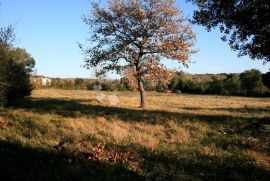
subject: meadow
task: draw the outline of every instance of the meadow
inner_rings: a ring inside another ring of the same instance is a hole
[[[139,99],[139,92],[103,92],[72,90],[44,89],[32,91],[32,96],[16,103],[13,107],[0,109],[0,169],[1,177],[10,180],[269,180],[270,173],[270,98],[253,98],[226,96],[183,94],[170,94],[151,92],[146,93],[147,108],[143,110],[138,107]]]

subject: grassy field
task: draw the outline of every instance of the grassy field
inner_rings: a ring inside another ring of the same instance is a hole
[[[270,176],[270,98],[253,98],[178,94],[168,94],[147,92],[147,109],[143,110],[138,108],[139,94],[131,92],[107,92],[103,93],[87,91],[71,91],[47,89],[33,91],[33,95],[25,100],[8,109],[0,109],[0,173],[2,178],[8,177],[8,180],[122,180],[238,180],[268,180]]]

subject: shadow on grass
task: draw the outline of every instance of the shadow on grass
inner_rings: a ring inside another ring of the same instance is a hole
[[[233,155],[226,157],[220,157],[216,156],[204,155],[194,151],[193,153],[188,153],[191,155],[193,154],[197,156],[193,157],[190,157],[184,153],[177,158],[171,155],[161,155],[151,154],[145,157],[145,169],[153,172],[148,176],[154,180],[158,177],[161,180],[269,180],[270,172],[265,169],[259,167],[254,165],[251,161],[239,155]],[[156,170],[150,170],[154,168]],[[159,173],[163,173],[162,175]]]
[[[254,122],[259,122],[265,124],[269,124],[270,117],[261,118],[257,117],[247,117],[224,115],[215,115],[207,114],[209,115],[199,114],[194,111],[194,113],[189,113],[171,112],[160,110],[144,110],[125,108],[116,107],[99,105],[83,104],[80,100],[72,99],[55,99],[51,98],[43,99],[32,99],[26,99],[16,104],[14,108],[19,108],[24,109],[43,114],[48,113],[59,115],[65,117],[72,117],[74,118],[83,116],[94,117],[102,116],[109,119],[113,116],[118,118],[124,121],[137,122],[144,122],[150,124],[163,124],[169,120],[173,120],[179,122],[186,120],[204,121],[208,123],[219,124],[229,124],[236,121],[241,121],[243,120],[251,123]]]
[[[235,155],[225,158],[214,156],[202,155],[196,149],[191,153],[184,151],[183,153],[173,154],[154,153],[151,151],[136,146],[132,148],[144,158],[140,165],[140,167],[143,173],[143,176],[128,170],[121,166],[115,166],[103,163],[80,159],[75,159],[71,162],[69,161],[70,155],[55,151],[48,151],[40,149],[26,148],[21,145],[4,141],[0,141],[0,170],[1,178],[5,178],[8,180],[25,180],[29,181],[34,180],[46,180],[50,181],[57,180],[139,180],[267,180],[270,175],[268,171],[258,167],[242,157]],[[126,145],[123,149],[127,149],[131,145]]]
[[[49,151],[24,147],[17,144],[4,141],[0,141],[0,172],[1,176],[11,178],[7,180],[136,180],[134,179],[149,180],[267,180],[270,176],[269,170],[261,168],[252,161],[247,159],[241,154],[244,149],[238,150],[238,153],[229,154],[229,156],[219,156],[203,155],[196,146],[188,145],[180,145],[176,152],[171,153],[170,150],[165,150],[159,149],[159,153],[153,152],[137,145],[126,145],[120,149],[132,149],[144,159],[139,165],[143,172],[143,177],[120,166],[113,166],[108,164],[79,159],[69,162],[69,156],[57,151]],[[132,109],[106,106],[96,105],[89,105],[81,103],[80,100],[64,99],[49,99],[28,99],[18,103],[14,108],[20,108],[42,114],[50,113],[65,117],[70,117],[91,116],[89,117],[103,116],[108,118],[116,116],[124,121],[139,122],[141,121],[152,124],[164,124],[169,119],[177,121],[193,120],[198,121],[203,121],[213,124],[226,124],[233,123],[237,120],[244,120],[250,122],[258,122],[269,123],[269,118],[250,118],[236,117],[225,115],[204,115],[196,114],[196,111],[192,114],[162,111]],[[218,147],[228,147],[232,144],[229,140],[223,139],[221,144],[217,144]],[[207,141],[212,143],[217,141],[212,139]],[[119,145],[113,145],[116,147],[122,147]],[[243,128],[244,131],[248,129]]]
[[[0,141],[0,173],[1,179],[8,180],[28,180],[26,181],[35,180],[46,180],[50,181],[57,180],[123,180],[133,180],[137,179],[141,180],[143,177],[134,172],[128,170],[121,166],[114,166],[98,162],[94,162],[87,160],[74,160],[71,162],[68,156],[60,152],[54,151],[48,151],[40,149],[36,149],[24,147],[18,144],[5,141]]]

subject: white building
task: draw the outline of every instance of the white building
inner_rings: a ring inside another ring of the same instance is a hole
[[[42,86],[50,86],[51,84],[51,79],[50,78],[42,77]]]

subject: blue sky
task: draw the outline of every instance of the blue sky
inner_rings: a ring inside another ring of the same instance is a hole
[[[0,9],[0,26],[15,25],[17,39],[15,45],[24,48],[35,58],[36,62],[37,73],[43,75],[51,77],[58,77],[69,78],[80,77],[85,78],[94,77],[92,71],[86,70],[82,67],[83,63],[83,57],[82,53],[78,47],[78,42],[83,43],[90,35],[90,30],[82,21],[81,17],[90,13],[90,0],[0,0],[1,4]],[[177,67],[182,70],[192,73],[222,73],[241,72],[253,68],[258,69],[265,73],[270,68],[269,64],[263,65],[262,61],[254,61],[246,57],[237,58],[237,52],[232,51],[227,44],[221,41],[219,31],[215,30],[209,33],[203,27],[197,26],[193,26],[193,30],[197,33],[197,42],[196,47],[200,51],[190,59],[196,63],[190,63],[188,69],[184,68],[176,63],[169,62],[165,64],[170,67]],[[185,0],[178,0],[177,4],[182,10],[185,17],[191,17],[194,9],[194,5],[185,3]],[[115,75],[109,75],[112,79]]]

